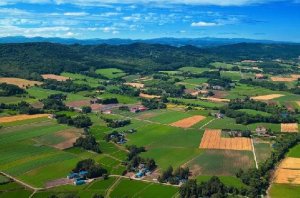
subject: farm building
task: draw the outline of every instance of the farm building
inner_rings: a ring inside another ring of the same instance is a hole
[[[135,106],[130,108],[130,112],[135,113],[142,112],[147,110],[149,109],[143,106]]]
[[[258,79],[264,79],[265,77],[263,74],[259,73],[255,75],[255,78]]]
[[[255,130],[255,133],[256,131],[257,135],[262,136],[266,136],[268,132],[267,128],[263,126],[258,126]]]

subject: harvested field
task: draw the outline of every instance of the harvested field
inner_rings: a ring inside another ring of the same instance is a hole
[[[1,117],[0,119],[0,123],[7,123],[17,121],[26,120],[31,119],[45,117],[47,117],[51,114],[37,114],[31,115],[24,114],[20,115],[13,116]]]
[[[64,138],[66,140],[55,145],[52,146],[56,148],[62,150],[73,147],[73,145],[76,141],[78,137],[79,138],[81,134],[76,130],[67,129],[69,130],[62,131],[55,134],[55,136]]]
[[[136,88],[143,88],[144,86],[144,84],[140,83],[123,83],[126,85]]]
[[[79,109],[84,106],[90,106],[93,112],[94,111],[100,111],[103,106],[103,105],[97,103],[93,104],[91,104],[90,100],[78,100],[80,101],[76,101],[68,102],[67,101],[66,106]]]
[[[291,82],[297,80],[295,78],[291,77],[271,77],[271,80],[275,82]]]
[[[300,74],[293,74],[290,76],[296,80],[298,80],[300,78]]]
[[[281,123],[281,132],[289,132],[293,133],[294,132],[298,132],[298,123]]]
[[[227,102],[231,101],[228,99],[218,98],[212,97],[208,97],[206,98],[202,98],[200,99],[208,100],[214,102]]]
[[[45,186],[46,188],[50,188],[54,187],[59,186],[70,184],[73,184],[73,180],[71,180],[66,178],[62,178],[60,179],[54,180],[46,182]]]
[[[139,96],[143,98],[150,99],[156,98],[160,98],[162,96],[155,95],[151,95],[142,93],[141,92]]]
[[[34,81],[18,78],[0,78],[0,83],[4,83],[11,84],[15,85],[21,88],[24,88],[37,85],[41,85],[43,83],[38,81]]]
[[[274,175],[274,183],[291,184],[300,184],[300,158],[295,158],[287,157],[287,158],[283,160],[277,169]]]
[[[221,136],[221,132],[223,132],[219,129],[206,129],[201,141],[199,148],[206,149],[215,149],[234,150],[247,150],[251,151],[252,149],[251,139],[249,138],[242,137],[226,138],[222,138]]]
[[[194,116],[180,120],[169,125],[176,127],[184,128],[188,128],[205,119],[206,117],[201,115],[198,115]]]
[[[65,81],[71,79],[68,77],[63,76],[52,74],[44,74],[40,76],[44,77],[42,78],[45,79],[50,79],[60,81]]]
[[[268,95],[263,95],[259,96],[251,97],[251,99],[256,100],[262,100],[262,101],[275,99],[281,97],[285,95],[279,94],[270,94]]]

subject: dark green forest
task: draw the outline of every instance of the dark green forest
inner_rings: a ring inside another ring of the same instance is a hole
[[[79,73],[80,72],[92,72],[96,69],[113,67],[122,69],[129,73],[138,72],[151,72],[161,70],[173,70],[185,66],[191,66],[202,67],[206,66],[213,61],[238,61],[246,59],[265,60],[271,60],[276,58],[289,59],[297,59],[300,54],[300,45],[284,44],[256,44],[244,43],[208,48],[199,48],[192,46],[176,47],[165,45],[136,43],[128,45],[108,45],[104,44],[100,45],[68,45],[49,43],[23,43],[21,44],[0,44],[0,72],[1,76],[12,76],[38,80],[42,79],[39,74],[50,73],[58,74],[64,71]]]

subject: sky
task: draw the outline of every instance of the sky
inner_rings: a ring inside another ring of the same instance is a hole
[[[98,38],[102,39],[113,38],[120,38],[143,39],[166,37],[187,38],[218,37],[216,38],[239,38],[262,39],[284,41],[300,42],[300,0],[154,0],[150,1],[144,0],[35,0],[0,0],[0,37],[13,36],[40,37],[55,37],[85,39]]]

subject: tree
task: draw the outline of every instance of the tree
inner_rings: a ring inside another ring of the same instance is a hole
[[[84,128],[88,127],[92,125],[92,123],[91,119],[87,116],[83,115],[80,115],[74,118],[73,119],[73,125],[78,128]]]
[[[83,106],[82,108],[82,112],[86,114],[91,112],[92,110],[90,106]]]

